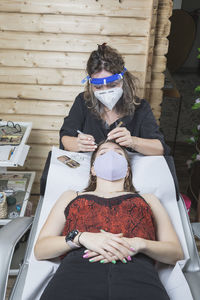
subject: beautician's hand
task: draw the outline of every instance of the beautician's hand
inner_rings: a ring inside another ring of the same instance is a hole
[[[96,146],[94,137],[91,135],[79,133],[77,139],[78,151],[81,151],[86,152],[93,151],[95,150],[97,146]]]
[[[134,141],[133,141],[135,137],[132,137],[129,131],[126,127],[116,127],[115,129],[111,130],[108,134],[108,140],[113,140],[121,146],[129,147],[130,148],[134,148]]]
[[[91,257],[95,256],[93,261],[91,262],[101,261],[99,260],[105,259],[104,263],[105,262],[111,262],[114,260],[120,260],[125,263],[124,258],[129,256],[131,253],[130,247],[128,242],[122,239],[123,234],[114,234],[107,232],[96,233],[84,232],[80,237],[80,241],[83,246],[87,249],[94,253],[95,253],[95,255],[89,257]],[[96,252],[98,255],[96,256]],[[83,257],[86,258],[88,257]]]

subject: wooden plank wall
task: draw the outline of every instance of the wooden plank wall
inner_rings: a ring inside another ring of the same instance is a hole
[[[163,93],[162,89],[164,85],[164,80],[165,78],[163,73],[166,67],[166,59],[165,55],[167,54],[168,50],[168,44],[169,42],[167,38],[170,32],[171,23],[169,19],[172,13],[173,4],[173,0],[159,0],[158,3],[157,14],[154,14],[154,21],[156,25],[154,35],[151,39],[154,39],[154,46],[151,52],[150,48],[149,59],[151,62],[151,74],[150,85],[146,84],[146,96],[150,103],[154,114],[159,123],[159,121],[161,110],[161,106]]]
[[[157,118],[159,118],[160,109],[159,105],[162,100],[162,90],[164,77],[162,73],[165,69],[166,61],[165,55],[168,48],[167,37],[170,26],[168,19],[171,11],[171,0],[86,0],[4,0],[0,0],[0,118],[5,120],[22,121],[33,121],[33,128],[28,142],[31,148],[24,167],[19,169],[36,171],[37,175],[33,188],[33,193],[39,193],[39,182],[47,155],[53,144],[58,146],[58,133],[64,118],[68,113],[76,95],[84,89],[80,82],[85,76],[85,66],[90,52],[96,49],[97,45],[106,42],[113,47],[118,49],[124,56],[126,63],[126,67],[140,79],[139,93],[141,97],[146,95],[152,106]]]

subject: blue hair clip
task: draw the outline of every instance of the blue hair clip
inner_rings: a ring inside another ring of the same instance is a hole
[[[89,80],[89,81],[91,84],[100,85],[105,85],[109,83],[117,80],[122,79],[124,74],[127,69],[124,66],[124,70],[120,73],[114,74],[110,76],[102,78],[93,78],[89,77],[89,75],[82,80],[81,83],[84,83]]]

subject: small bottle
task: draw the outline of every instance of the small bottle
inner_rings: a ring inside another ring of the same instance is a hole
[[[4,199],[4,193],[0,192],[0,203],[3,203]]]
[[[18,204],[18,205],[13,206],[13,210],[12,208],[10,212],[8,215],[9,218],[13,219],[19,217],[21,208],[21,205]]]

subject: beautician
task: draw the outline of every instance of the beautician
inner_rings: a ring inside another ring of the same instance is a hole
[[[125,64],[121,55],[114,49],[104,44],[98,46],[97,50],[91,53],[87,63],[87,70],[88,76],[82,81],[86,83],[85,92],[81,93],[77,96],[67,117],[65,117],[64,122],[60,131],[60,147],[65,150],[78,152],[81,151],[86,152],[95,150],[99,142],[106,139],[113,140],[121,146],[125,146],[130,151],[135,151],[147,155],[169,155],[169,147],[165,144],[163,136],[160,132],[150,106],[146,100],[138,98],[136,94],[136,78],[125,68]]]

